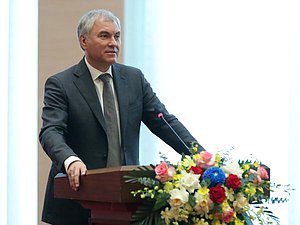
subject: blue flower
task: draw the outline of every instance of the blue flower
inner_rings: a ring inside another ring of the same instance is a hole
[[[210,180],[210,184],[209,187],[213,187],[217,185],[218,184],[224,184],[226,179],[226,176],[223,170],[218,167],[210,167],[204,172],[203,177],[204,180],[208,179]]]

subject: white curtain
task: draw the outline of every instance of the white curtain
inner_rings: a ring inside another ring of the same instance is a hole
[[[2,0],[0,10],[0,23],[1,31],[0,42],[2,43],[0,54],[0,103],[1,107],[0,116],[0,168],[1,174],[0,197],[0,225],[20,225],[37,224],[37,62],[38,30],[37,10],[38,2],[35,0],[24,1],[18,0]]]
[[[234,148],[233,157],[239,159],[254,157],[270,166],[272,181],[279,183],[289,183],[296,187],[299,182],[297,171],[293,166],[297,164],[299,144],[299,91],[300,85],[299,76],[300,4],[296,1],[241,1],[237,0],[225,1],[171,0],[159,1],[142,1],[126,0],[124,36],[125,63],[141,68],[159,96],[170,112],[176,115],[207,150],[213,152]],[[159,161],[158,152],[164,152],[172,162],[181,158],[159,140],[143,129],[141,151],[141,163],[147,164]],[[289,204],[273,205],[273,209],[281,219],[281,224],[295,224],[298,197],[296,192],[292,192],[292,198]]]

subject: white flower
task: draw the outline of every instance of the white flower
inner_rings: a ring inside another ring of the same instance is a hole
[[[189,193],[186,190],[182,189],[174,189],[169,192],[170,196],[171,194],[170,200],[169,202],[171,207],[175,207],[176,208],[182,206],[186,203],[188,202]]]
[[[190,193],[193,193],[195,189],[197,189],[201,187],[199,183],[200,174],[187,173],[186,171],[182,171],[182,176],[180,180],[180,186],[185,189]]]
[[[209,197],[209,195],[207,194],[203,195],[198,192],[196,192],[194,196],[195,196],[196,202],[195,208],[196,212],[202,216],[207,216],[209,212],[210,208],[211,210],[213,206],[213,203]]]
[[[222,168],[225,172],[227,174],[234,174],[238,176],[240,178],[242,178],[243,171],[240,167],[238,163],[239,162],[234,162],[232,163],[231,163],[227,165],[222,167]]]
[[[248,201],[247,200],[242,193],[238,193],[236,196],[236,201],[233,202],[233,206],[236,211],[240,211],[242,209],[246,206],[248,205]]]

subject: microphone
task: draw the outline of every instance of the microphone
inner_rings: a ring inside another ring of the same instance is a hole
[[[188,151],[189,153],[190,151],[190,149],[181,138],[177,133],[168,122],[164,117],[163,112],[162,114],[161,112],[157,114],[157,117],[163,120],[165,124],[169,127],[172,132],[174,133],[178,140],[180,140],[180,141]]]

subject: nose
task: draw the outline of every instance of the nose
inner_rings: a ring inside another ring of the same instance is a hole
[[[110,46],[118,46],[119,45],[119,41],[114,37],[112,37],[109,43]]]

